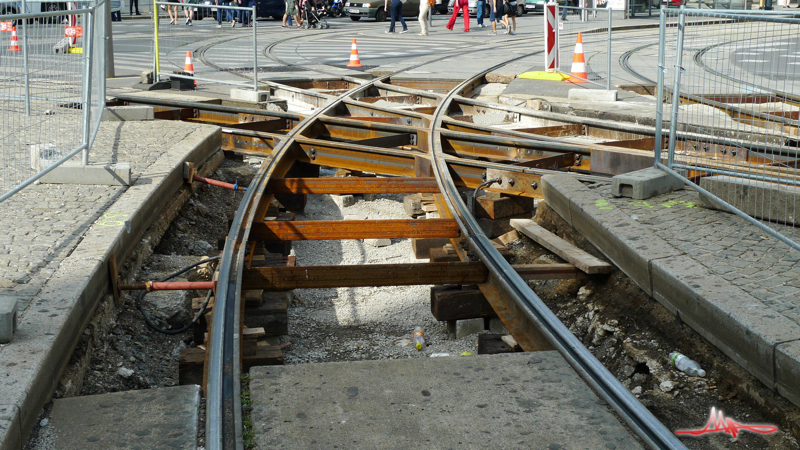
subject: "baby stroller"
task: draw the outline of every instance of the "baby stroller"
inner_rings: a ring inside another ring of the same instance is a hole
[[[303,0],[301,5],[304,23],[303,27],[307,29],[313,28],[326,29],[330,27],[325,18],[325,8],[317,9],[317,6],[310,0]]]

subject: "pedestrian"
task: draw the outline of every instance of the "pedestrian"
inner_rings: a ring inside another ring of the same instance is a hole
[[[396,19],[399,18],[400,21],[404,29],[400,32],[400,34],[408,32],[407,25],[402,16],[402,7],[405,1],[401,0],[392,0],[391,5],[391,9],[389,9],[388,2],[390,0],[385,0],[385,4],[384,8],[386,12],[391,12],[391,21],[389,30],[385,31],[386,34],[394,33]]]
[[[517,5],[516,0],[505,0],[503,5],[504,11],[504,18],[506,29],[506,34],[515,35],[516,33],[516,21]]]
[[[218,23],[217,28],[221,28],[222,27],[223,15],[225,12],[226,8],[222,8],[222,6],[228,6],[226,5],[230,4],[223,0],[215,0],[215,4],[219,6],[215,9],[217,9],[217,13]]]
[[[174,5],[167,5],[166,8],[170,18],[170,24],[177,25],[178,16],[178,6],[179,0],[166,0],[170,3],[174,3]]]
[[[464,32],[469,32],[469,21],[468,0],[455,0],[453,13],[446,27],[448,29],[452,31],[454,27],[459,11],[459,10],[463,11],[464,20],[465,26]]]
[[[290,27],[292,26],[292,18],[294,17],[298,27],[300,27],[300,20],[298,14],[299,9],[296,0],[285,0],[285,14],[284,14],[282,27],[286,28],[287,26]],[[286,24],[288,19],[288,25]]]
[[[478,0],[476,5],[477,7],[476,16],[477,26],[481,28],[487,27],[484,24],[484,17],[486,5],[486,0]]]
[[[421,27],[421,32],[418,34],[424,36],[428,35],[428,27],[430,19],[430,15],[431,3],[435,0],[420,0],[420,4],[418,20]]]
[[[192,6],[196,0],[186,0],[183,7],[185,16],[186,18],[185,25],[192,26],[194,7]]]
[[[579,0],[566,0],[565,8],[564,6],[562,9],[561,20],[566,22],[567,18],[567,13],[569,8],[574,8],[578,7],[579,3]],[[580,12],[579,11],[575,11],[574,10],[575,14],[580,14]]]
[[[245,23],[244,20],[244,16],[245,10],[232,10],[233,14],[231,16],[231,27],[235,27],[236,23],[236,19],[237,15],[241,23],[243,27]],[[243,0],[233,0],[233,5],[231,6],[238,7],[244,7],[245,4]]]
[[[502,13],[502,5],[500,10],[498,10],[498,3],[502,0],[489,0],[491,4],[490,9],[489,21],[490,21],[492,27],[492,31],[488,35],[497,35],[497,30],[496,25],[500,18]]]
[[[129,7],[130,11],[130,15],[134,15],[134,8],[135,10],[135,15],[137,15],[137,16],[141,15],[138,8],[138,0],[131,0],[130,3]]]

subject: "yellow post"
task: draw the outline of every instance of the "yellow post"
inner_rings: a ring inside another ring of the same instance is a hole
[[[154,2],[154,38],[155,66],[154,70],[153,79],[154,83],[159,82],[160,63],[159,56],[159,37],[158,33],[159,29],[159,5]]]

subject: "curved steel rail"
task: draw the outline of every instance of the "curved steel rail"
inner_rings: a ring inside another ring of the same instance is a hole
[[[317,110],[294,128],[274,148],[249,186],[232,222],[219,267],[215,309],[222,316],[215,316],[209,335],[209,361],[206,430],[206,447],[210,450],[242,448],[241,427],[241,407],[239,395],[240,372],[238,351],[240,299],[244,262],[249,249],[246,243],[259,205],[266,200],[266,181],[274,176],[281,176],[288,168],[286,160],[293,140],[314,124],[315,119],[333,110],[343,101],[400,72],[423,66],[429,62],[424,62],[367,82],[350,90]],[[644,441],[656,448],[684,448],[682,444],[651,415],[581,344],[519,277],[506,261],[496,252],[460,198],[448,170],[448,159],[442,151],[440,126],[444,115],[456,93],[486,73],[508,63],[534,54],[518,56],[479,74],[461,84],[447,95],[435,112],[430,126],[429,141],[431,152],[428,156],[432,161],[441,192],[446,195],[446,201],[480,257],[529,317],[575,369],[623,418]],[[456,56],[475,51],[471,49],[451,55]]]
[[[495,249],[460,196],[450,173],[447,160],[441,146],[440,126],[444,115],[455,93],[469,84],[473,80],[467,80],[450,92],[435,113],[429,143],[436,178],[450,208],[462,229],[467,232],[473,248],[492,273],[543,334],[592,388],[614,408],[639,436],[652,447],[660,449],[678,449],[685,448],[682,443],[653,416],[579,341],[561,322],[519,276],[505,259]],[[501,64],[481,73],[479,77],[503,65]]]

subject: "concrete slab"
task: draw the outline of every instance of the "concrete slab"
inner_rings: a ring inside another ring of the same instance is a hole
[[[779,393],[791,401],[796,405],[800,405],[800,385],[797,380],[800,380],[800,340],[777,345],[775,358],[776,364],[776,373],[777,389]]]
[[[50,425],[54,428],[55,448],[62,450],[106,450],[112,448],[141,449],[177,449],[194,450],[196,446],[200,397],[200,389],[198,385],[182,386],[59,399],[54,401]]]
[[[570,89],[568,92],[568,100],[599,102],[617,102],[618,90],[598,90],[576,89]]]
[[[270,99],[270,91],[258,91],[242,89],[230,89],[230,95],[231,99],[238,100],[255,103],[265,102]]]
[[[682,254],[648,229],[614,207],[597,194],[569,175],[546,175],[542,180],[546,200],[551,207],[563,217],[571,217],[567,220],[607,257],[649,295],[652,295],[652,277],[650,267],[651,261]],[[569,203],[564,202],[568,197]]]
[[[18,319],[17,307],[18,301],[16,297],[0,295],[0,344],[3,344],[11,342],[15,330],[16,330]]]
[[[20,429],[20,416],[17,406],[6,404],[0,404],[0,448],[5,449],[18,449],[22,448],[21,434]]]
[[[681,180],[657,168],[652,167],[612,177],[612,194],[616,197],[627,197],[639,200],[643,200],[682,188],[684,184]]]
[[[121,121],[144,120],[154,120],[154,108],[150,106],[140,105],[134,105],[132,106],[126,106],[108,107],[104,109],[101,118],[104,121]]]
[[[652,261],[654,298],[679,315],[681,319],[748,371],[757,377],[767,386],[774,389],[776,385],[775,362],[775,347],[780,343],[798,339],[799,328],[793,322],[772,310],[764,307],[763,303],[716,274],[690,257],[686,255]],[[800,389],[795,380],[793,390]]]
[[[85,165],[79,162],[68,161],[57,167],[40,178],[41,183],[56,184],[72,184],[95,185],[122,186],[127,186],[131,184],[131,164],[125,162],[113,164],[93,163]]]
[[[336,448],[359,449],[429,448],[434,449],[464,448],[468,449],[595,448],[637,449],[641,447],[613,415],[605,403],[596,396],[556,351],[491,355],[468,357],[447,357],[263,367],[251,369],[250,397],[254,400],[252,415],[256,442],[260,448],[285,449],[325,449]]]
[[[800,222],[796,216],[800,208],[800,188],[791,186],[727,176],[714,176],[701,179],[701,186],[715,196],[741,210],[752,217],[794,225]],[[709,197],[701,193],[700,198],[702,206],[727,212],[728,210]]]

